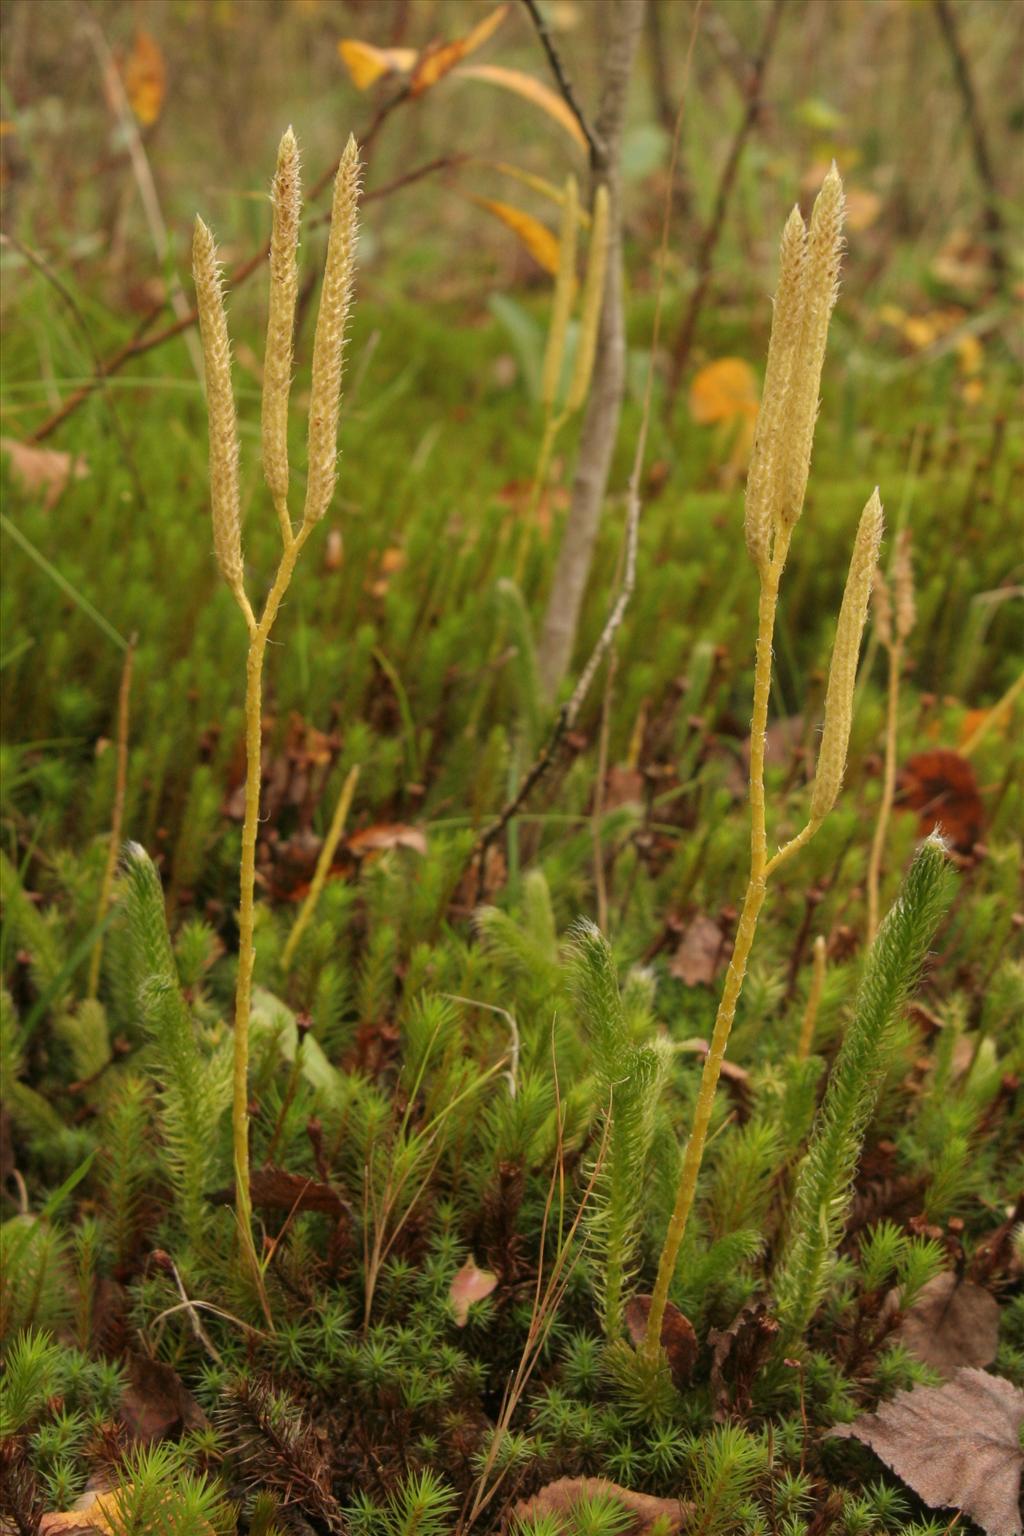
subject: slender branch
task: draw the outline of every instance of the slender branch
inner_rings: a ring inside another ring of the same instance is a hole
[[[643,471],[652,402],[654,369],[661,333],[665,273],[671,218],[671,191],[665,201],[658,261],[658,275],[650,354],[640,426],[629,484],[625,538],[625,553],[621,585],[601,634],[569,700],[559,710],[547,740],[515,792],[494,821],[480,835],[472,853],[479,861],[479,880],[483,888],[485,851],[516,815],[549,766],[566,732],[574,725],[597,672],[623,620],[634,587],[640,512],[640,484]],[[669,170],[669,190],[674,180],[696,31],[701,5],[699,1],[685,64],[684,82],[673,136]]]
[[[666,393],[665,412],[671,413],[689,356],[698,320],[709,290],[714,254],[722,232],[731,195],[747,140],[757,121],[761,106],[761,96],[766,72],[774,47],[785,0],[773,0],[758,50],[751,66],[746,95],[746,106],[721,173],[711,217],[699,243],[696,259],[697,281],[675,340]]]
[[[530,16],[563,99],[576,119],[587,142],[591,163],[594,167],[602,158],[603,148],[580,103],[550,33],[543,15],[536,0],[523,0],[524,6]]]
[[[992,268],[998,279],[1002,282],[1008,273],[1004,249],[1005,229],[999,206],[999,193],[985,131],[967,56],[963,46],[953,8],[949,0],[933,0],[935,12],[950,53],[969,131],[976,170],[983,187],[985,204],[985,227],[990,237]]]
[[[98,363],[94,377],[71,393],[59,408],[27,437],[29,443],[38,444],[53,435],[92,395],[108,378],[117,373],[128,363],[182,334],[195,324],[199,313],[193,308],[181,317],[151,334],[152,329],[165,311],[165,302],[153,306],[142,318],[131,338]],[[225,285],[234,291],[262,266],[270,252],[267,240],[250,256],[240,263],[227,276]],[[363,204],[400,189],[452,161],[451,157],[429,162],[415,172],[407,173],[390,184],[365,194]],[[360,142],[363,155],[390,113],[407,97],[404,89],[383,103]],[[309,190],[307,201],[313,201],[332,183],[340,162],[336,160]]]

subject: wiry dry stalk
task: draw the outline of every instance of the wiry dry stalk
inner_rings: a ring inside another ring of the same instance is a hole
[[[304,518],[294,533],[288,508],[287,412],[290,390],[297,273],[295,267],[301,209],[298,149],[290,127],[281,140],[273,191],[273,222],[270,250],[271,281],[262,425],[263,471],[278,515],[284,552],[258,620],[245,591],[238,475],[238,436],[231,379],[230,346],[214,237],[197,217],[193,245],[193,267],[205,363],[210,446],[210,476],[214,547],[220,569],[244,616],[249,636],[246,672],[246,770],[239,908],[239,955],[234,1024],[233,1133],[237,1220],[244,1256],[268,1312],[260,1265],[252,1236],[248,1135],[248,1043],[254,958],[254,885],[261,774],[262,675],[267,642],[303,545],[329,505],[335,482],[337,431],[345,333],[352,297],[359,183],[359,154],[350,136],[336,174],[332,222],[315,344],[309,423],[309,465]]]
[[[802,221],[795,209],[784,231],[763,412],[747,494],[745,538],[760,579],[750,757],[751,840],[750,874],[726,979],[703,1069],[674,1206],[661,1255],[641,1355],[651,1372],[660,1368],[661,1331],[670,1288],[695,1194],[722,1065],[770,875],[812,837],[836,799],[844,771],[851,723],[857,659],[882,527],[882,507],[876,490],[864,510],[857,531],[838,624],[827,691],[824,728],[807,825],[773,856],[768,856],[764,772],[773,639],[780,580],[806,489],[829,320],[835,300],[841,245],[843,198],[841,182],[833,165],[815,203],[805,247]]]
[[[892,589],[879,568],[874,573],[875,622],[878,636],[888,655],[888,674],[885,749],[882,791],[867,871],[867,943],[872,944],[878,929],[881,867],[889,821],[895,794],[899,695],[904,646],[916,620],[909,530],[903,529],[898,537],[892,564]]]

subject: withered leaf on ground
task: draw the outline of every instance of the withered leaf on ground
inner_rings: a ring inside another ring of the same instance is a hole
[[[495,1289],[498,1283],[498,1276],[491,1271],[479,1269],[471,1256],[461,1267],[452,1280],[449,1291],[455,1322],[458,1327],[466,1326],[472,1304],[489,1296]]]
[[[973,767],[970,761],[957,752],[945,749],[936,749],[909,757],[899,774],[897,805],[919,812],[918,830],[921,836],[928,836],[935,827],[961,852],[968,852],[981,836],[984,826],[984,812]]]
[[[686,986],[711,985],[727,962],[728,954],[724,952],[724,933],[718,923],[706,914],[698,912],[685,929],[669,966],[670,974],[684,982]]]
[[[667,1525],[669,1532],[675,1533],[683,1530],[692,1513],[692,1505],[673,1499],[665,1499],[627,1489],[608,1480],[597,1477],[565,1477],[547,1484],[530,1497],[515,1505],[511,1513],[519,1521],[553,1519],[559,1522],[567,1533],[577,1529],[572,1513],[582,1500],[600,1498],[615,1498],[629,1514],[631,1520],[622,1530],[621,1536],[644,1536],[657,1521]]]
[[[863,1415],[851,1424],[834,1426],[831,1435],[856,1438],[869,1446],[930,1508],[955,1508],[976,1521],[989,1536],[1022,1536],[1019,1502],[1024,1455],[1019,1439],[1024,1420],[1024,1393],[1008,1381],[974,1368],[962,1368],[942,1387],[921,1387],[899,1392],[875,1412]]]
[[[347,839],[347,846],[351,853],[360,857],[373,852],[381,852],[397,847],[408,848],[422,855],[426,854],[427,849],[425,833],[419,827],[397,823],[381,823],[360,830]]]
[[[667,1302],[662,1323],[660,1343],[665,1352],[674,1384],[680,1389],[690,1381],[698,1354],[698,1343],[692,1323],[673,1303]],[[626,1328],[635,1346],[639,1347],[645,1336],[652,1298],[648,1295],[635,1295],[627,1303],[625,1309]]]
[[[914,1357],[933,1367],[948,1380],[963,1366],[984,1367],[994,1360],[997,1350],[999,1326],[999,1307],[991,1293],[970,1280],[959,1280],[951,1270],[935,1277],[924,1286],[903,1318],[898,1338]]]
[[[750,1406],[752,1384],[760,1368],[771,1354],[779,1329],[778,1321],[771,1316],[765,1302],[748,1302],[726,1329],[709,1331],[708,1342],[712,1350],[711,1385],[715,1419],[721,1421],[732,1412],[745,1412]]]
[[[134,1354],[128,1360],[127,1384],[122,1395],[120,1407],[121,1418],[132,1435],[141,1441],[150,1441],[204,1427],[206,1422],[202,1409],[170,1365],[145,1356]]]
[[[339,1217],[348,1211],[347,1203],[333,1187],[303,1174],[294,1173],[278,1167],[270,1166],[252,1171],[250,1190],[252,1205],[257,1210],[294,1212],[313,1211]],[[212,1192],[207,1198],[214,1204],[232,1204],[235,1199],[234,1185]]]
[[[63,451],[43,448],[4,436],[0,441],[0,448],[9,455],[12,477],[26,493],[42,491],[44,508],[49,511],[55,506],[71,478],[78,480],[85,478],[89,473],[83,456],[74,457]]]

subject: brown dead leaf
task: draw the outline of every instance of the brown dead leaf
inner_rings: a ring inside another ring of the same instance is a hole
[[[719,924],[707,914],[698,913],[685,929],[669,966],[670,974],[684,982],[686,986],[711,985],[727,962],[727,954],[723,954],[725,936]]]
[[[45,510],[52,510],[72,477],[77,480],[85,479],[89,472],[84,458],[80,455],[74,459],[66,452],[41,448],[3,436],[0,440],[0,448],[10,456],[12,476],[22,489],[29,493],[44,491],[43,503]]]
[[[294,1212],[314,1211],[340,1218],[347,1213],[348,1207],[341,1195],[331,1186],[303,1174],[294,1173],[274,1165],[252,1171],[250,1191],[252,1205],[256,1210]],[[232,1185],[209,1194],[208,1199],[215,1204],[232,1204],[235,1199],[235,1189]]]
[[[899,805],[919,812],[919,834],[925,838],[936,828],[961,852],[969,852],[982,833],[984,825],[984,812],[973,767],[968,759],[949,749],[937,749],[910,756],[904,765],[898,780]]]
[[[732,1413],[745,1413],[750,1409],[752,1384],[760,1368],[772,1352],[779,1329],[778,1321],[770,1315],[764,1302],[750,1302],[745,1305],[726,1329],[709,1331],[708,1342],[712,1351],[711,1386],[715,1419],[721,1422]]]
[[[616,1499],[630,1515],[630,1523],[622,1530],[622,1536],[644,1536],[656,1522],[661,1522],[671,1534],[680,1532],[691,1517],[693,1506],[678,1500],[661,1498],[627,1489],[605,1479],[596,1477],[565,1477],[548,1484],[529,1498],[514,1505],[512,1513],[519,1522],[554,1518],[568,1532],[576,1529],[572,1514],[581,1501],[598,1497]]]
[[[343,559],[343,537],[340,529],[336,527],[330,527],[325,543],[324,556],[324,569],[329,572],[335,572],[341,568]]]
[[[430,48],[420,55],[412,72],[409,87],[410,96],[414,98],[422,94],[452,70],[465,58],[478,49],[488,40],[502,23],[509,10],[509,5],[505,3],[500,5],[474,27],[462,38]]]
[[[484,1299],[494,1291],[498,1283],[498,1276],[491,1271],[479,1269],[471,1256],[463,1265],[452,1280],[449,1291],[456,1327],[465,1327],[468,1321],[470,1307],[476,1302]]]
[[[624,764],[611,766],[608,772],[604,788],[603,809],[607,811],[623,805],[643,805],[646,795],[646,782],[643,774],[640,770]]]
[[[385,851],[398,847],[404,847],[423,855],[428,851],[425,834],[421,828],[399,823],[383,823],[370,826],[353,834],[347,841],[348,850],[359,858],[371,853]]]
[[[1019,1504],[1023,1458],[1019,1436],[1024,1425],[1024,1393],[1008,1381],[975,1368],[962,1368],[942,1387],[921,1387],[899,1392],[874,1413],[864,1414],[851,1424],[834,1426],[831,1435],[857,1439],[869,1446],[930,1508],[955,1508],[976,1521],[989,1536],[1021,1536],[1022,1528]]]
[[[673,1303],[667,1302],[662,1323],[660,1341],[665,1352],[673,1382],[677,1388],[683,1388],[691,1378],[698,1354],[698,1345],[695,1331],[691,1322]],[[648,1295],[634,1295],[627,1303],[625,1309],[626,1328],[635,1346],[639,1348],[645,1336],[652,1298]]]
[[[962,1367],[984,1367],[994,1360],[997,1349],[999,1325],[999,1307],[991,1293],[971,1280],[959,1280],[954,1272],[948,1271],[935,1277],[924,1286],[903,1318],[899,1336],[910,1354],[939,1371],[948,1380]]]
[[[198,1403],[170,1365],[142,1355],[130,1355],[128,1366],[128,1383],[122,1395],[120,1410],[121,1416],[130,1433],[138,1440],[151,1441],[206,1426],[206,1419]]]

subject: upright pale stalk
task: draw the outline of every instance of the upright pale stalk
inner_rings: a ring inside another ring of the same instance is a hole
[[[839,789],[849,733],[856,654],[850,667],[851,645],[859,646],[882,517],[876,494],[862,518],[855,545],[834,648],[822,748],[808,825],[772,857],[768,855],[764,770],[774,628],[780,583],[792,534],[804,501],[830,313],[835,302],[841,245],[843,188],[833,165],[815,204],[808,233],[796,209],[786,223],[780,250],[780,273],[761,411],[746,496],[745,540],[760,579],[750,751],[751,838],[749,879],[708,1053],[704,1061],[690,1136],[685,1149],[676,1198],[662,1250],[641,1355],[652,1372],[659,1366],[665,1309],[695,1195],[721,1069],[770,875],[812,836]]]
[[[874,589],[876,630],[888,656],[888,679],[884,762],[882,790],[867,872],[867,942],[873,943],[879,924],[880,883],[882,859],[895,794],[899,697],[899,690],[905,642],[915,623],[915,606],[909,530],[903,529],[898,537],[892,563],[892,592],[880,569],[876,568]]]
[[[814,940],[812,959],[812,975],[796,1053],[799,1060],[806,1060],[811,1053],[818,1014],[823,993],[826,972],[827,948],[825,937],[819,934]]]
[[[246,670],[246,776],[240,877],[238,970],[235,1003],[232,1119],[237,1219],[243,1252],[269,1316],[261,1269],[253,1241],[249,1163],[248,1052],[254,960],[255,864],[261,780],[262,675],[268,639],[304,543],[326,511],[334,489],[340,391],[345,333],[353,288],[359,166],[356,142],[350,137],[337,172],[326,268],[315,342],[309,428],[309,464],[304,519],[297,533],[293,532],[288,506],[289,476],[287,434],[297,273],[295,263],[301,214],[298,148],[290,128],[281,141],[274,184],[270,296],[261,434],[264,474],[279,520],[284,549],[261,615],[258,620],[245,593],[239,510],[237,429],[231,383],[229,342],[214,241],[202,220],[196,219],[193,264],[206,369],[214,546],[220,568],[244,615],[250,637]]]

